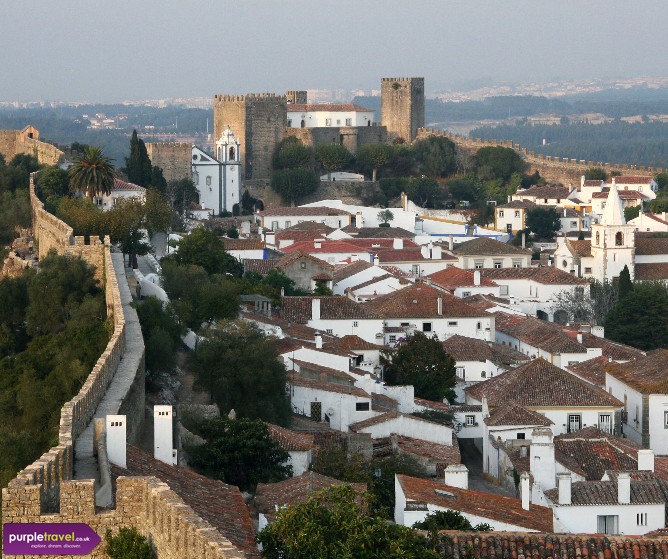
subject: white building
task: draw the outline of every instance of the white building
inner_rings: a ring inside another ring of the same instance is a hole
[[[192,175],[195,186],[199,194],[199,204],[212,215],[218,215],[224,212],[231,212],[239,216],[239,207],[241,195],[241,173],[240,144],[228,126],[216,142],[216,158],[211,156],[195,146],[192,149]]]
[[[342,127],[357,127],[374,125],[374,111],[355,104],[296,104],[288,104],[287,111],[287,128]]]
[[[628,223],[634,226],[637,231],[652,232],[661,232],[663,233],[668,232],[668,216],[666,212],[662,212],[661,214],[655,214],[648,212],[644,212],[641,210],[640,214],[635,218],[629,221]]]
[[[456,266],[462,269],[505,268],[523,268],[531,266],[532,250],[517,247],[486,237],[480,237],[454,246],[451,252],[458,260]]]
[[[136,199],[144,203],[146,195],[146,188],[140,186],[135,184],[126,182],[115,177],[113,187],[108,195],[104,194],[101,196],[95,196],[93,200],[97,207],[105,211],[111,210],[120,200]]]
[[[308,221],[322,224],[337,229],[351,225],[353,216],[352,214],[344,210],[321,206],[302,206],[300,207],[285,207],[273,208],[258,212],[256,219],[257,223],[263,228],[275,231],[282,229],[286,229],[300,223]]]

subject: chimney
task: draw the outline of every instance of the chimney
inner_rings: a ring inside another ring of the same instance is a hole
[[[576,336],[577,338],[577,342],[581,344],[583,343],[583,337],[582,333],[578,332]]]
[[[571,490],[572,478],[570,473],[557,473],[558,487],[558,504],[563,505],[570,505],[572,502],[571,494]]]
[[[379,264],[379,258],[377,252],[373,257],[373,264],[374,266],[378,266]]]
[[[449,251],[453,251],[454,247],[454,240],[453,235],[449,235],[448,240],[448,245]]]
[[[251,225],[249,221],[243,221],[241,224],[241,231],[243,236],[247,236],[250,235],[250,225]]]
[[[480,286],[481,284],[481,274],[479,270],[475,270],[473,275],[474,277],[474,286]]]
[[[567,210],[565,207],[563,210],[563,216],[564,218],[567,217]]]
[[[522,249],[525,249],[526,247],[526,233],[524,232],[522,232]]]
[[[481,408],[483,420],[488,417],[489,417],[490,413],[489,414],[489,409],[487,397],[483,395],[481,404],[482,404]]]
[[[443,298],[440,296],[438,296],[437,301],[437,313],[440,317],[443,313]]]
[[[507,202],[510,203],[511,201],[511,195],[508,195],[507,198]]]
[[[321,302],[319,298],[313,298],[312,301],[312,314],[311,319],[314,320],[320,320],[321,310],[321,305],[320,307]]]
[[[532,431],[530,450],[530,466],[534,481],[542,490],[556,488],[556,479],[555,450],[553,440],[553,434],[550,428],[537,428]]]
[[[321,332],[316,332],[314,338],[315,336],[315,343],[316,349],[322,349],[323,345],[322,336],[320,333]]]
[[[176,465],[173,446],[173,409],[171,405],[154,405],[154,457],[158,460],[170,465]]]
[[[322,248],[322,241],[321,239],[317,239],[315,240],[314,241],[314,248],[318,249]]]
[[[362,214],[362,212],[356,212],[355,223],[356,228],[362,228],[363,226],[364,220]]]
[[[403,245],[403,239],[401,238],[395,238],[393,241],[393,249],[398,250],[400,250],[404,248]]]
[[[617,475],[618,504],[630,504],[631,491],[630,482],[631,480],[629,472],[622,472]]]
[[[638,471],[647,471],[654,472],[654,451],[651,449],[642,449],[638,451]]]
[[[126,431],[127,423],[125,415],[107,415],[105,423],[106,434],[107,452],[109,462],[123,468],[127,468],[126,461]]]
[[[468,489],[468,470],[466,466],[462,464],[453,464],[446,467],[444,473],[444,481],[445,485],[462,489]]]
[[[530,510],[530,474],[525,471],[520,476],[520,487],[522,510]]]
[[[281,298],[284,298],[285,296],[285,288],[283,287],[281,287],[281,291],[280,294]]]

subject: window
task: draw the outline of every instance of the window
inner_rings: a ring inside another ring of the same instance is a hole
[[[465,422],[466,426],[474,426],[475,424],[475,416],[473,415],[466,415],[465,418]]]
[[[508,295],[508,285],[501,285],[500,288],[500,295]]]
[[[517,439],[520,440],[525,440],[526,436],[526,434],[524,433],[519,433],[518,431],[517,435]]]
[[[597,518],[597,523],[598,527],[597,532],[603,534],[609,534],[614,535],[618,533],[618,515],[598,515]]]
[[[462,379],[463,380],[465,380],[465,368],[460,366],[461,367],[456,367],[456,376]]]
[[[396,335],[390,335],[389,338],[389,343],[396,343]]]
[[[577,287],[574,289],[575,295],[575,296],[580,298],[584,297],[584,288],[582,287]]]
[[[501,218],[505,217],[504,216],[504,212],[503,210],[499,210],[498,212],[498,216]]]
[[[369,411],[370,407],[370,406],[369,402],[356,402],[356,411]]]
[[[482,328],[482,324],[481,322],[477,322],[476,327],[477,330],[481,330]]]
[[[465,298],[471,296],[471,292],[469,291],[465,291],[463,292],[462,293],[462,297]]]
[[[285,224],[285,228],[290,228],[291,226],[291,221],[286,221]]]
[[[572,228],[576,228],[577,226],[577,221],[571,221],[571,226]]]
[[[648,513],[637,513],[636,518],[637,516],[637,525],[640,526],[647,526]]]
[[[338,118],[336,121],[337,126],[340,126],[341,122],[340,118],[339,120]]]
[[[300,265],[301,268],[304,269],[306,268],[306,264],[305,262],[301,262]]]
[[[358,327],[358,321],[353,321],[353,327]]]
[[[606,433],[612,433],[612,418],[611,414],[599,414],[599,429]]]
[[[474,264],[474,268],[477,269],[482,269],[484,265],[484,262],[482,261],[475,261]]]
[[[326,329],[326,333],[329,334],[333,334],[333,329]]]
[[[493,266],[495,269],[499,269],[502,268],[502,261],[495,261],[493,262]]]
[[[480,376],[482,377],[480,378],[486,378],[486,371],[482,371]]]
[[[574,414],[568,414],[568,431],[569,433],[581,430],[581,416]]]
[[[668,411],[664,411],[664,428],[668,429]]]
[[[447,323],[448,327],[457,327],[458,323],[457,321],[448,321]]]
[[[412,266],[412,272],[414,275],[419,276],[420,274],[420,266],[415,264],[413,265]]]
[[[207,176],[206,179],[206,185],[209,186],[211,185],[212,178],[211,176]]]
[[[617,232],[615,236],[615,245],[618,246],[622,246],[623,244],[623,233],[621,232]]]
[[[292,125],[292,121],[291,119],[287,119],[287,127],[291,127]]]
[[[566,260],[562,260],[562,266],[563,268],[567,268],[568,266],[568,262]]]
[[[345,121],[345,125],[348,126],[352,126],[352,118],[346,118]]]
[[[585,274],[591,274],[592,272],[592,268],[590,267],[585,267],[584,272],[585,270]]]
[[[279,226],[278,221],[272,221],[272,223],[271,227],[273,231],[274,231],[278,230]]]
[[[422,325],[422,331],[425,332],[431,332],[432,330],[432,324],[428,322],[424,322]]]
[[[517,218],[521,217],[520,216],[520,212],[518,209],[516,212],[515,210],[514,216]]]
[[[327,126],[331,126],[332,122],[331,118],[327,118],[329,119],[325,119],[325,125]]]
[[[512,265],[513,268],[521,268],[522,262],[518,260],[513,260]]]

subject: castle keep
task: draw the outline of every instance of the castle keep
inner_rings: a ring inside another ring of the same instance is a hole
[[[400,138],[410,143],[416,139],[419,128],[424,128],[425,120],[424,78],[382,78],[381,85],[381,122],[386,127],[390,139]]]

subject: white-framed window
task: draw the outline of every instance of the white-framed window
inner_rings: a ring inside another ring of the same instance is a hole
[[[291,221],[286,221],[285,224],[285,228],[287,228],[291,227]]]
[[[475,261],[474,264],[474,268],[477,269],[482,269],[484,265],[484,262],[482,261]]]
[[[353,321],[353,327],[358,327],[358,321]]]
[[[325,120],[325,125],[327,126],[331,126],[332,124],[332,119],[330,118],[326,119]]]
[[[346,126],[352,126],[352,118],[346,118],[345,121]]]
[[[287,127],[291,127],[292,125],[292,121],[291,119],[287,119]]]
[[[432,323],[430,322],[423,322],[422,327],[422,331],[425,332],[431,332],[432,330]]]
[[[514,212],[514,216],[517,218],[521,217],[520,216],[520,212],[521,211],[517,210]]]
[[[618,534],[618,515],[597,515],[597,523],[598,527],[597,532],[603,534],[608,534],[613,535]]]
[[[606,433],[612,433],[612,414],[599,414],[599,429]]]
[[[396,335],[390,335],[389,338],[389,343],[396,343],[396,339],[397,339]]]
[[[466,415],[465,418],[465,422],[466,426],[474,426],[475,424],[475,416],[473,415]]]
[[[333,335],[333,329],[326,329],[326,333],[331,335],[332,333]]]
[[[421,275],[420,274],[420,266],[416,264],[412,265],[412,273],[417,276]]]
[[[338,118],[336,121],[337,126],[340,126],[341,122],[340,118],[339,120]]]
[[[578,414],[568,414],[568,433],[579,431],[581,428],[582,423],[581,420],[581,416]]]
[[[279,226],[279,222],[277,221],[272,221],[271,227],[273,231],[274,231],[278,230]]]
[[[465,298],[471,296],[471,292],[469,291],[465,291],[463,292],[462,293],[462,297]]]
[[[500,288],[500,295],[508,295],[508,285],[501,285]]]
[[[664,411],[664,428],[668,429],[668,411]]]
[[[637,513],[636,518],[637,516],[637,526],[647,526],[648,514],[646,513]]]
[[[592,268],[590,267],[585,267],[584,271],[586,275],[587,274],[591,274],[592,272]]]
[[[210,176],[206,176],[206,185],[209,186],[211,185],[212,181],[212,177]]]
[[[501,218],[505,217],[504,216],[504,212],[503,210],[499,210],[498,212],[498,216]]]
[[[512,267],[515,268],[521,268],[522,264],[523,263],[519,260],[513,260],[512,263]]]
[[[448,327],[457,327],[458,323],[457,321],[448,321],[447,323]]]
[[[502,268],[502,261],[495,261],[493,262],[493,266],[495,269],[499,269]]]
[[[369,411],[370,407],[370,406],[369,402],[356,402],[356,411]]]
[[[456,376],[457,376],[462,379],[465,380],[465,368],[460,366],[458,367],[456,367]]]

